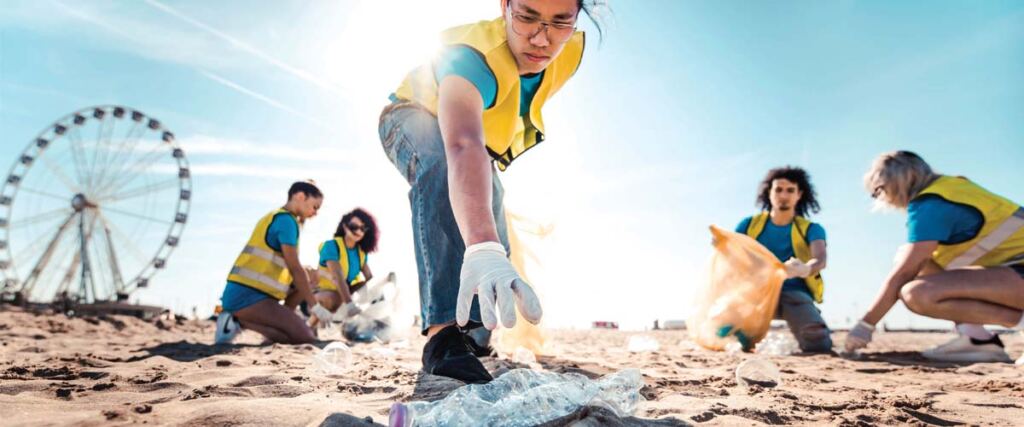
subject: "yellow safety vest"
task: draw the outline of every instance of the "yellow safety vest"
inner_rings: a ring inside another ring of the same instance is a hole
[[[320,265],[318,270],[319,274],[318,286],[320,290],[334,291],[339,289],[339,284],[334,276],[326,265]],[[337,260],[341,268],[340,276],[347,279],[349,272],[349,263],[348,256],[345,250],[346,246],[343,237],[337,237],[332,240],[326,241],[320,245],[321,252],[324,245],[333,241],[338,245],[339,251],[339,259]],[[366,254],[363,250],[357,246],[358,249],[360,268],[365,264],[366,258]],[[356,278],[348,285],[354,287],[365,280],[361,271]]]
[[[441,41],[446,46],[464,45],[474,49],[484,60],[496,78],[497,92],[493,104],[486,106],[482,116],[485,143],[488,151],[500,170],[504,170],[517,157],[544,140],[544,125],[541,110],[546,101],[572,77],[580,64],[584,50],[585,40],[583,31],[577,31],[566,43],[560,54],[551,61],[544,71],[541,83],[531,103],[528,116],[520,116],[520,73],[508,45],[504,20],[500,18],[448,29],[441,34]],[[438,107],[438,83],[435,78],[433,64],[425,64],[410,72],[395,93],[396,98],[417,102],[436,116]]]
[[[944,269],[951,269],[969,266],[978,266],[989,267],[1024,263],[1024,208],[1007,199],[992,193],[963,177],[941,176],[915,196],[915,200],[927,195],[937,196],[947,201],[973,208],[982,215],[984,223],[977,235],[967,241],[954,244],[940,244],[932,255],[933,260]]]
[[[807,233],[812,222],[801,216],[795,216],[794,218],[791,236],[793,251],[796,258],[804,262],[809,262],[813,257],[807,238]],[[751,221],[746,230],[746,234],[755,239],[762,233],[767,223],[770,219],[770,212],[764,211],[751,217]],[[803,278],[814,299],[819,304],[823,302],[824,282],[820,272],[812,276]]]
[[[263,216],[257,224],[248,242],[236,260],[229,275],[228,280],[259,290],[279,300],[285,299],[292,283],[292,277],[287,267],[282,253],[270,247],[267,241],[268,230],[274,219],[279,215],[290,215],[298,221],[293,214],[284,209],[278,209]]]

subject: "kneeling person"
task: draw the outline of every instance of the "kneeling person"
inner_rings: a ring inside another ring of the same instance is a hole
[[[801,168],[785,167],[770,170],[760,185],[758,199],[763,211],[741,221],[735,231],[749,235],[767,248],[781,261],[785,262],[787,278],[783,285],[775,317],[784,319],[804,352],[830,352],[832,345],[830,332],[815,303],[822,303],[823,282],[819,273],[826,265],[826,252],[825,231],[819,224],[810,222],[805,216],[820,209],[807,173]]]
[[[378,234],[375,221],[372,215],[359,207],[343,216],[338,225],[334,238],[321,243],[316,298],[318,302],[332,312],[342,309],[345,318],[358,313],[358,308],[352,303],[352,293],[362,288],[374,276],[367,263],[368,254],[377,251]]]
[[[221,298],[223,310],[218,317],[215,343],[230,343],[242,328],[254,330],[275,343],[309,343],[316,340],[313,332],[294,309],[301,300],[313,306],[312,312],[317,317],[327,321],[331,315],[327,309],[317,303],[312,291],[307,274],[299,262],[297,246],[301,226],[306,219],[314,217],[322,204],[323,194],[312,182],[296,182],[289,188],[287,205],[263,216],[257,224],[249,240],[231,269],[224,292]]]

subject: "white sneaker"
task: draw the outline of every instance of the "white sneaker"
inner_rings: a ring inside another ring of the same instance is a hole
[[[241,330],[239,322],[228,312],[221,312],[218,316],[216,324],[215,339],[215,344],[228,344],[232,342]]]
[[[1013,361],[1006,352],[997,334],[990,340],[982,341],[976,340],[964,335],[960,335],[950,341],[922,352],[922,356],[930,360],[950,362],[1003,362],[1008,363]]]
[[[1024,366],[1024,354],[1022,354],[1022,356],[1018,359],[1016,360],[1015,364],[1019,366]]]

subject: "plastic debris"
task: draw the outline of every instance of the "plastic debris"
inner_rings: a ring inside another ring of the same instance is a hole
[[[514,369],[486,384],[470,384],[455,390],[442,400],[431,402],[396,403],[391,407],[389,423],[390,427],[439,426],[459,427],[466,426],[498,426],[521,427],[538,425],[570,414],[585,406],[598,406],[606,408],[618,416],[625,417],[633,415],[644,398],[639,393],[643,383],[639,370],[631,369],[609,374],[595,380],[573,373],[562,374],[524,369]]]
[[[769,360],[762,358],[753,358],[745,361],[739,364],[735,373],[737,384],[744,388],[749,388],[752,386],[758,386],[766,388],[773,388],[781,385],[781,374],[777,366]]]
[[[755,352],[759,354],[777,356],[785,356],[793,354],[800,351],[799,344],[789,331],[770,331],[766,337],[756,345]]]
[[[318,354],[313,357],[314,370],[321,374],[332,375],[340,374],[346,371],[351,365],[351,351],[349,347],[341,342],[333,342],[321,350]]]

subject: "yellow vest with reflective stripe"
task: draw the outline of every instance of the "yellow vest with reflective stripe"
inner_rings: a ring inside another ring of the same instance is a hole
[[[339,286],[335,277],[327,266],[319,265],[319,278],[318,285],[319,289],[331,291],[337,290]],[[339,259],[337,260],[341,268],[340,274],[342,278],[347,278],[349,273],[349,262],[347,253],[345,249],[346,247],[343,237],[336,237],[333,241],[337,244],[339,249]],[[357,246],[359,256],[360,268],[365,264],[366,258],[366,254],[363,250]],[[353,287],[364,281],[361,270],[355,280],[348,285]],[[333,242],[330,240],[320,244],[320,250],[322,251],[324,245]]]
[[[810,261],[813,257],[807,238],[807,233],[812,222],[801,216],[794,216],[791,238],[793,248],[794,256],[805,263]],[[816,303],[823,303],[824,282],[820,272],[803,279],[804,280]],[[746,234],[755,239],[762,233],[767,223],[770,219],[770,213],[765,211],[751,217],[751,221],[747,228]]]
[[[292,282],[292,277],[285,263],[282,253],[271,248],[267,242],[268,231],[275,217],[279,215],[290,215],[298,221],[291,213],[283,209],[278,209],[263,216],[257,224],[248,242],[236,260],[229,275],[228,280],[259,290],[279,300],[285,299]]]
[[[972,265],[987,267],[1024,263],[1024,209],[1019,205],[1007,199],[992,193],[963,177],[941,176],[913,198],[916,199],[928,195],[938,196],[947,201],[973,208],[982,215],[984,223],[977,235],[965,242],[947,245],[940,244],[932,255],[933,260],[944,269],[953,269]]]
[[[571,78],[580,64],[584,50],[585,38],[583,32],[577,31],[566,43],[559,55],[552,60],[544,71],[541,83],[531,103],[528,115],[520,117],[520,73],[508,45],[504,19],[498,18],[448,29],[441,34],[442,43],[446,46],[464,45],[470,47],[480,55],[496,78],[497,92],[492,105],[486,106],[482,116],[485,144],[490,155],[500,169],[504,170],[517,157],[544,140],[544,123],[541,111],[545,102]],[[431,63],[419,67],[410,72],[395,93],[397,98],[417,102],[436,116],[438,107],[438,86]]]

